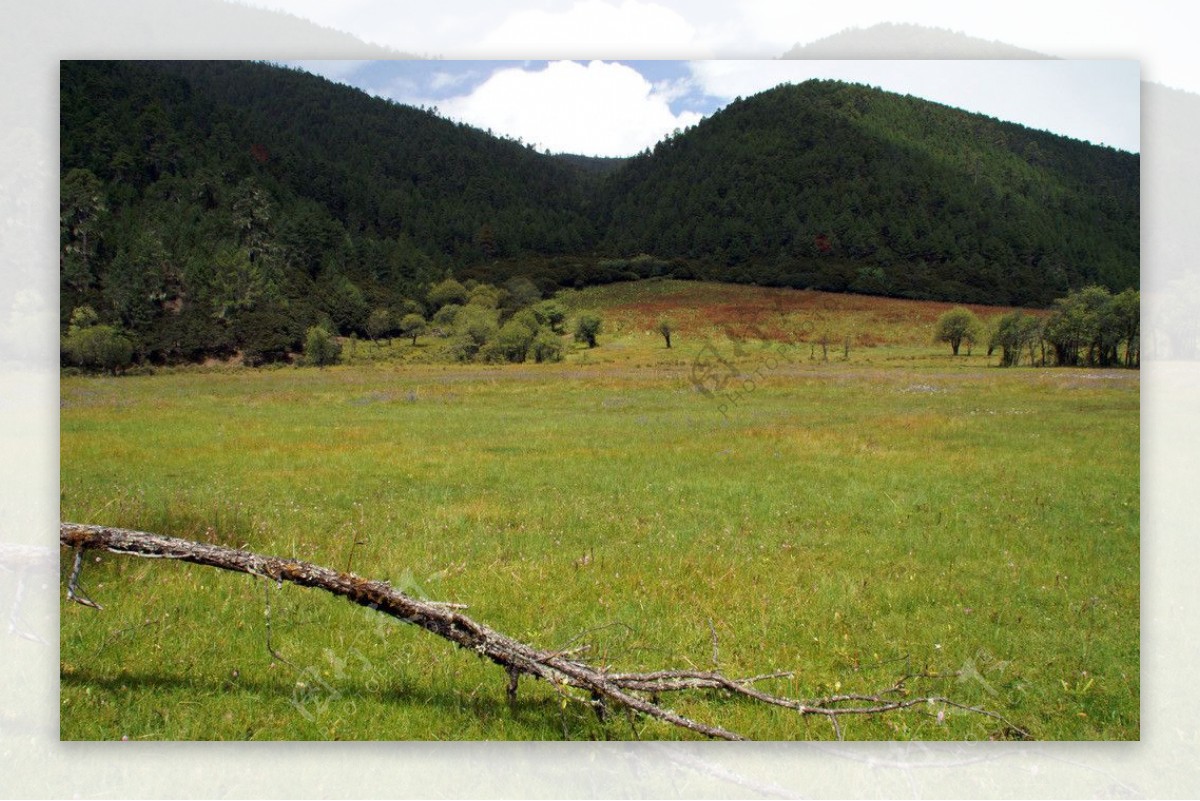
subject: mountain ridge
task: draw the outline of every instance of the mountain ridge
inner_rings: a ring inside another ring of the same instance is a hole
[[[495,283],[523,274],[542,290],[659,275],[966,302],[1041,305],[1083,283],[1102,283],[1117,291],[1137,283],[1137,181],[1139,157],[861,85],[824,81],[782,86],[745,98],[629,160],[604,160],[546,152],[295,70],[254,62],[63,62],[61,137],[63,196],[61,304],[63,324],[84,304],[146,340],[148,352],[229,348],[237,318],[270,309],[293,320],[329,320],[343,333],[362,331],[366,309],[399,306],[448,272]]]
[[[729,105],[682,136],[669,138],[625,167],[609,224],[623,233],[619,246],[628,251],[723,254],[728,266],[774,253],[778,270],[754,269],[752,281],[835,290],[856,288],[830,265],[798,275],[782,262],[843,258],[887,272],[906,262],[939,266],[982,254],[999,268],[1044,268],[1045,276],[1033,270],[1007,291],[977,268],[953,267],[966,278],[953,287],[906,282],[901,271],[888,286],[880,286],[877,274],[858,282],[858,291],[914,297],[1042,305],[1081,281],[1099,282],[1118,290],[1137,284],[1137,156],[926,101],[853,84],[817,80],[781,86]],[[1113,252],[1090,255],[1091,238],[1113,240]],[[665,242],[657,233],[684,229],[690,236]],[[684,190],[670,184],[677,175],[685,175]],[[721,277],[709,269],[705,278]]]

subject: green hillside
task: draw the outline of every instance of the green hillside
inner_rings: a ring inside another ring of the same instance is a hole
[[[993,305],[1046,305],[1069,289],[1096,283],[1118,290],[1138,284],[1138,156],[1081,143],[878,90],[823,81],[780,87],[737,102],[691,129],[630,160],[540,154],[533,148],[292,69],[247,62],[63,62],[61,69],[61,308],[64,331],[74,310],[85,305],[129,334],[139,360],[174,362],[225,356],[254,347],[280,353],[297,349],[306,327],[319,322],[342,334],[365,334],[372,309],[419,310],[428,286],[448,273],[497,285],[515,276],[529,277],[541,292],[630,279],[665,276]]]
[[[609,188],[605,241],[614,251],[677,255],[699,262],[698,277],[928,299],[1043,305],[1072,288],[1095,282],[1116,290],[1138,286],[1138,157],[913,98],[831,81],[810,81],[800,85],[786,85],[734,103],[685,134],[664,141],[617,173]]]

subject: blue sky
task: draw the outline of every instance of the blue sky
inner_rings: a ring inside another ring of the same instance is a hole
[[[1076,138],[1135,152],[1140,150],[1140,73],[1137,61],[1120,60],[953,61],[679,60],[506,61],[498,60],[401,60],[393,61],[308,61],[288,63],[380,96],[413,106],[436,106],[441,115],[529,143],[549,151],[625,157],[650,146],[677,129],[688,129],[738,96],[749,96],[784,82],[798,82],[816,77],[846,80],[904,93]]]

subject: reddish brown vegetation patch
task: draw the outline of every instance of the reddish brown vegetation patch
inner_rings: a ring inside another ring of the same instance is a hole
[[[937,317],[956,305],[965,305],[985,321],[1012,310],[1011,308],[812,291],[711,283],[670,281],[623,289],[621,294],[634,296],[606,307],[605,314],[626,327],[650,331],[662,316],[673,320],[676,332],[682,335],[723,335],[731,338],[783,341],[814,341],[823,336],[842,338],[849,335],[856,346],[928,344]]]

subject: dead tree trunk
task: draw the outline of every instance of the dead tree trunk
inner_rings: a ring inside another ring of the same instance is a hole
[[[743,740],[737,733],[686,718],[638,695],[701,689],[723,690],[766,703],[796,710],[799,714],[827,716],[840,738],[839,715],[875,714],[931,703],[942,703],[988,716],[1005,723],[1006,729],[1026,739],[1029,735],[997,714],[934,696],[905,697],[904,678],[889,689],[874,695],[845,695],[805,702],[760,692],[750,685],[762,680],[789,677],[787,672],[734,680],[715,672],[683,671],[659,671],[643,673],[614,673],[571,658],[574,652],[540,650],[506,636],[462,614],[463,606],[416,599],[394,588],[387,581],[375,581],[298,560],[265,556],[244,550],[125,529],[69,523],[60,524],[60,543],[77,551],[94,549],[132,556],[173,559],[320,589],[417,626],[496,663],[506,670],[508,698],[515,699],[518,679],[523,674],[548,681],[561,691],[567,687],[583,691],[586,698],[576,698],[601,712],[611,703],[712,738]],[[100,608],[75,592],[81,561],[78,557],[68,585],[69,598]]]

